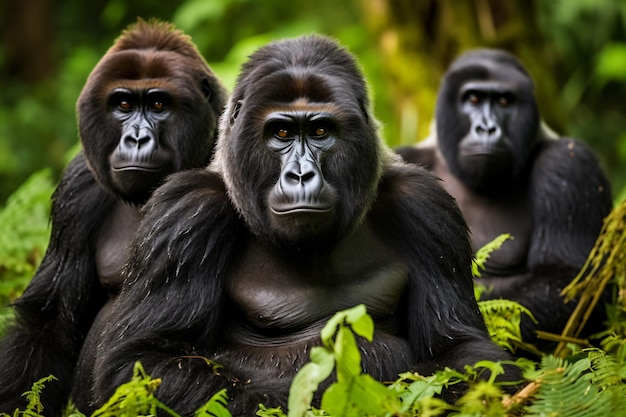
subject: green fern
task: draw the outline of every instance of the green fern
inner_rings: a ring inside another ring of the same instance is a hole
[[[561,293],[567,301],[578,298],[576,307],[562,333],[563,338],[574,338],[578,337],[592,313],[600,301],[606,287],[611,283],[615,284],[613,300],[607,307],[607,311],[609,319],[607,329],[601,336],[609,336],[616,334],[626,337],[626,200],[624,200],[604,219],[603,226],[585,264],[574,279]],[[563,340],[555,350],[555,355],[562,356],[568,354]]]
[[[536,321],[531,312],[519,303],[510,300],[502,299],[495,299],[477,302],[486,324],[492,340],[500,346],[513,352],[519,347],[529,348],[523,341],[520,328],[522,313],[528,316],[534,321]]]
[[[617,415],[612,402],[606,400],[607,395],[599,395],[603,392],[598,384],[594,384],[591,371],[591,360],[586,357],[570,363],[563,359],[551,355],[542,358],[541,365],[542,374],[537,380],[541,387],[535,395],[533,403],[527,408],[527,417],[543,417],[552,415],[562,417],[601,417]]]
[[[222,389],[210,398],[207,403],[195,412],[195,417],[231,417],[231,413],[227,410],[227,403],[229,398],[226,389]]]
[[[474,288],[474,293],[475,297],[478,301],[478,305],[486,324],[492,340],[500,346],[514,353],[520,347],[526,350],[535,352],[537,350],[532,346],[523,342],[520,327],[522,316],[524,314],[530,317],[531,320],[536,321],[531,312],[526,308],[513,300],[497,299],[480,301],[481,296],[488,288],[475,283]],[[480,270],[484,269],[486,263],[492,252],[499,250],[505,241],[513,238],[508,234],[501,234],[492,241],[479,249],[472,264],[472,272],[475,278],[480,276]]]
[[[473,366],[466,366],[462,372],[446,368],[426,377],[413,372],[402,373],[394,383],[384,384],[374,380],[362,370],[359,350],[355,340],[356,335],[370,341],[374,333],[373,324],[363,305],[339,313],[331,319],[322,332],[322,345],[311,351],[311,361],[300,370],[292,382],[289,399],[289,417],[351,416],[376,417],[429,417],[452,415],[456,417],[502,416],[565,417],[604,417],[618,415],[626,408],[626,342],[616,337],[610,343],[616,355],[599,349],[579,350],[568,360],[551,355],[544,357],[540,363],[521,358],[512,363],[524,370],[524,377],[529,381],[519,392],[512,396],[503,393],[502,386],[510,382],[497,381],[496,377],[504,372],[505,362],[480,361]],[[136,364],[132,381],[119,387],[109,402],[91,417],[114,416],[118,417],[154,415],[158,412],[177,417],[176,413],[160,402],[153,395],[161,381],[147,376],[140,364]],[[196,416],[231,417],[226,407],[227,398],[226,391],[222,390],[213,396],[206,405],[196,412]],[[38,382],[28,394],[29,408],[25,411],[16,410],[14,417],[40,417],[45,410],[40,407],[39,396],[47,379]],[[330,376],[334,369],[337,379],[322,395],[322,410],[311,407],[313,395],[320,383]],[[451,388],[461,383],[467,390],[456,404],[448,404],[439,398],[444,388]],[[281,408],[267,408],[261,405],[256,415],[266,417],[287,417]],[[488,379],[479,378],[486,369],[490,372]],[[81,413],[72,413],[72,417],[82,417]],[[10,417],[4,413],[0,417]]]
[[[114,394],[109,401],[95,412],[91,417],[134,417],[141,416],[156,415],[159,409],[172,416],[178,416],[178,415],[154,397],[154,392],[161,383],[161,379],[153,379],[147,375],[140,363],[136,361],[133,371],[133,376],[131,381],[118,387]]]
[[[45,387],[45,383],[56,380],[55,376],[50,375],[39,380],[33,383],[31,390],[24,393],[23,396],[25,396],[27,401],[27,408],[23,411],[19,410],[15,410],[13,416],[16,417],[44,417],[43,413],[44,409],[43,405],[40,400],[40,397]],[[5,413],[0,413],[0,417],[10,417],[10,415]]]
[[[128,383],[121,385],[107,403],[95,412],[91,417],[122,417],[155,416],[159,410],[168,415],[175,417],[181,416],[155,397],[154,393],[161,383],[161,379],[148,376],[140,363],[135,362],[132,380]],[[228,398],[225,388],[211,397],[206,404],[195,412],[195,416],[200,417],[208,416],[217,417],[232,417],[226,407]]]
[[[42,258],[48,243],[50,231],[48,225],[50,198],[54,188],[49,170],[43,170],[34,174],[17,190],[9,197],[5,205],[0,211],[0,305],[6,305],[18,297],[27,285],[39,264]],[[0,324],[4,321],[0,316]]]
[[[501,234],[493,240],[482,247],[476,252],[475,257],[472,263],[472,273],[474,277],[480,277],[480,270],[484,270],[486,262],[493,251],[500,249],[504,242],[509,239],[514,239],[510,234]]]

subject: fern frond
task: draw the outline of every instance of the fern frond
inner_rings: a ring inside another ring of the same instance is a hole
[[[227,404],[229,399],[226,389],[222,389],[212,396],[208,402],[203,406],[195,412],[194,417],[232,417],[230,413],[227,408]]]
[[[57,379],[53,375],[49,375],[49,376],[42,378],[34,383],[33,384],[31,390],[23,394],[26,398],[28,403],[23,415],[30,417],[37,417],[42,415],[44,408],[40,400],[40,397],[45,387],[46,383]]]
[[[112,397],[100,408],[91,417],[126,417],[149,416],[157,416],[157,410],[162,410],[168,415],[176,417],[181,417],[159,401],[154,397],[154,393],[161,383],[161,379],[158,378],[154,379],[147,375],[140,363],[136,361],[133,371],[133,376],[131,381],[118,387]]]
[[[544,372],[535,382],[541,384],[534,397],[534,402],[527,408],[529,417],[543,417],[552,415],[562,417],[596,417],[614,415],[611,402],[601,400],[599,385],[593,384],[590,371],[592,362],[587,358],[580,359],[570,364],[564,359],[550,355],[543,357],[540,368]]]
[[[509,239],[514,239],[510,234],[501,234],[493,240],[482,247],[476,252],[475,258],[472,263],[472,273],[474,277],[480,277],[480,270],[484,270],[486,262],[493,251],[500,249],[504,242]]]
[[[526,308],[520,304],[514,301],[503,299],[493,299],[491,300],[479,301],[478,305],[486,324],[491,337],[494,342],[508,350],[515,351],[516,347],[523,344],[520,327],[522,314],[529,316],[534,321],[536,321],[531,312]]]
[[[579,296],[577,305],[561,335],[567,337],[578,337],[598,303],[608,284],[613,280],[617,285],[617,298],[614,302],[618,309],[617,319],[615,326],[623,330],[623,322],[626,311],[626,199],[612,211],[604,220],[603,226],[594,246],[589,255],[584,265],[577,275],[561,293],[567,302]],[[563,356],[566,352],[565,343],[560,343],[555,350],[555,355]]]

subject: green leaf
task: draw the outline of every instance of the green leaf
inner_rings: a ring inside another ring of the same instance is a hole
[[[321,382],[328,378],[331,374],[335,364],[335,357],[325,347],[314,347],[311,351],[311,362],[302,367],[295,377],[291,384],[288,405],[288,417],[299,417],[304,416],[310,406],[314,394]]]
[[[541,365],[543,373],[539,378],[541,386],[535,397],[534,401],[528,408],[528,416],[539,417],[554,415],[556,411],[560,417],[607,416],[617,415],[618,409],[612,408],[611,401],[599,400],[603,398],[608,399],[607,395],[602,395],[598,385],[593,385],[590,371],[591,363],[587,357],[570,364],[563,359],[552,356],[547,356],[542,359]]]
[[[355,333],[371,342],[373,338],[373,334],[374,328],[373,321],[367,313],[365,305],[361,304],[350,309],[341,311],[335,314],[327,323],[322,330],[321,335],[323,343],[327,346],[332,345],[332,339],[338,327],[344,323],[346,323],[350,325]]]
[[[383,415],[388,412],[392,414],[398,414],[402,406],[395,396],[393,391],[367,374],[361,374],[353,378],[349,383],[343,384],[338,382],[331,385],[322,398],[322,408],[328,413],[333,416],[353,416],[358,417],[366,415]]]
[[[360,374],[362,370],[361,363],[361,358],[354,334],[348,329],[343,326],[339,328],[335,342],[334,352],[337,363],[337,376],[338,382],[343,383]]]
[[[502,347],[514,352],[517,346],[524,346],[522,339],[520,326],[521,322],[522,314],[527,315],[533,322],[537,321],[529,310],[515,301],[503,299],[495,299],[491,300],[479,301],[478,305],[487,326],[490,335],[493,341]]]
[[[474,277],[480,277],[480,270],[485,268],[485,264],[489,257],[492,252],[501,248],[502,245],[506,240],[514,238],[509,234],[501,234],[493,240],[482,247],[478,250],[472,263],[472,273]]]
[[[264,404],[259,404],[259,407],[256,414],[259,417],[285,417],[287,416],[280,407],[272,408],[268,408],[263,405]]]
[[[233,417],[227,408],[228,399],[229,399],[226,389],[222,389],[211,397],[209,401],[206,404],[196,411],[194,415],[197,417]]]

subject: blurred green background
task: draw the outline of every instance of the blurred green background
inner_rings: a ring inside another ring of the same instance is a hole
[[[481,46],[500,47],[515,53],[524,61],[535,80],[543,117],[557,132],[582,139],[594,148],[612,181],[615,199],[625,198],[626,178],[623,168],[626,158],[626,0],[339,0],[193,0],[171,1],[139,0],[2,0],[0,11],[0,205],[31,173],[49,167],[55,182],[67,162],[68,153],[78,142],[75,115],[75,102],[89,72],[124,28],[138,17],[167,19],[191,36],[201,52],[222,80],[231,88],[241,63],[251,51],[270,40],[315,32],[334,35],[357,55],[369,80],[377,117],[383,124],[383,133],[388,145],[416,143],[428,134],[440,77],[452,59],[465,49]]]

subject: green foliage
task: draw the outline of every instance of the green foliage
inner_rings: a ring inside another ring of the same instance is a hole
[[[360,305],[351,309],[338,313],[326,324],[321,333],[323,346],[312,348],[311,353],[311,362],[304,366],[294,379],[290,390],[289,403],[289,417],[306,416],[314,393],[321,382],[328,378],[335,366],[337,380],[322,395],[322,407],[329,415],[348,416],[380,415],[386,412],[395,413],[400,410],[400,403],[389,389],[366,374],[362,373],[361,358],[357,345],[355,334],[371,342],[374,330],[373,322],[370,316],[366,314],[365,306]]]
[[[607,287],[612,284],[613,296],[611,302],[607,305],[608,321],[606,330],[601,336],[609,336],[616,335],[622,338],[626,338],[626,200],[623,200],[604,220],[603,226],[594,246],[591,251],[586,262],[577,275],[561,293],[568,300],[579,298],[578,303],[563,331],[562,336],[575,338],[579,335],[591,314],[593,309],[597,307],[601,296]],[[561,342],[554,352],[558,356],[563,356],[566,351],[565,342]]]
[[[536,321],[530,311],[519,303],[510,300],[501,299],[479,301],[478,305],[486,324],[492,340],[500,346],[514,353],[516,348],[525,345],[522,339],[520,327],[522,314],[526,314],[534,321]]]
[[[31,390],[26,392],[22,395],[26,397],[28,403],[26,409],[23,411],[17,410],[13,413],[13,417],[43,417],[44,408],[40,400],[40,397],[46,383],[57,379],[52,376],[41,378],[41,379],[33,383]],[[0,413],[0,417],[10,417],[10,415],[5,413]]]
[[[588,349],[567,360],[550,355],[546,356],[538,364],[526,359],[518,359],[514,364],[522,368],[528,381],[520,391],[511,397],[501,390],[503,383],[495,381],[504,372],[504,363],[482,361],[460,372],[449,369],[440,370],[428,377],[409,372],[399,375],[397,382],[387,385],[362,377],[358,347],[347,334],[353,332],[367,339],[371,332],[357,333],[346,317],[367,323],[364,307],[359,306],[334,317],[324,330],[322,354],[318,351],[310,353],[314,366],[305,365],[294,379],[290,394],[289,416],[316,416],[320,415],[341,416],[431,416],[450,415],[458,417],[483,416],[593,416],[618,415],[626,406],[626,344],[613,341],[619,345],[617,356],[598,349]],[[310,409],[310,399],[319,382],[330,375],[329,369],[334,361],[338,380],[322,396],[322,411]],[[463,383],[468,389],[455,405],[447,404],[437,397],[443,388]],[[262,408],[258,415],[282,417],[286,415],[280,410]],[[478,379],[485,370],[491,371],[489,379]],[[314,389],[306,382],[310,376],[316,380]],[[324,372],[310,372],[315,368]]]
[[[161,379],[158,378],[154,379],[147,375],[140,363],[136,362],[134,367],[132,380],[118,388],[108,402],[95,412],[91,417],[122,417],[153,416],[157,414],[157,409],[171,416],[180,417],[177,413],[158,400],[154,395],[155,391],[161,383]],[[212,396],[207,403],[196,411],[195,417],[230,417],[231,415],[226,407],[228,397],[225,388]]]
[[[523,342],[520,327],[522,316],[524,314],[529,316],[531,320],[536,321],[531,312],[526,308],[520,304],[512,300],[500,299],[486,300],[480,301],[482,294],[490,289],[475,283],[474,288],[475,298],[479,300],[478,305],[486,324],[492,340],[500,346],[514,353],[518,347],[535,352],[533,347]],[[480,277],[480,270],[484,269],[487,261],[492,252],[501,248],[505,241],[514,238],[509,234],[502,234],[478,250],[472,265],[472,273],[474,277]]]
[[[527,408],[528,416],[538,417],[548,415],[558,410],[558,416],[573,417],[615,415],[618,409],[614,408],[615,404],[612,399],[609,391],[603,390],[601,385],[594,382],[591,361],[587,356],[570,363],[564,359],[551,356],[547,356],[542,359],[540,367],[542,373],[536,381],[540,386],[534,397],[534,402]],[[604,362],[598,357],[596,361],[601,367],[605,366]],[[623,408],[625,396],[620,402]]]
[[[626,71],[624,71],[624,62],[626,62],[626,43],[622,42],[612,42],[605,45],[599,54],[595,70],[596,76],[601,83],[607,83],[614,80],[626,81]]]
[[[464,373],[449,369],[442,370],[428,377],[409,372],[400,375],[397,381],[387,385],[377,381],[362,372],[361,359],[355,336],[360,336],[371,342],[373,335],[373,323],[362,304],[352,309],[337,313],[322,330],[322,346],[311,350],[311,362],[303,367],[293,380],[290,392],[288,417],[307,417],[320,415],[339,416],[438,416],[454,410],[461,415],[501,415],[505,408],[502,402],[503,395],[496,377],[504,372],[502,364],[482,360],[474,366],[467,366]],[[456,405],[451,405],[436,397],[444,387],[461,383],[471,388]],[[311,409],[311,400],[320,383],[331,375],[334,366],[337,380],[322,394],[321,410]],[[285,417],[283,410],[262,407],[258,415],[266,417]],[[478,381],[479,375],[487,369],[492,374],[487,381]],[[514,403],[511,408],[518,407]]]
[[[34,174],[16,191],[8,199],[5,206],[0,209],[0,305],[5,306],[19,296],[32,277],[42,258],[48,243],[49,237],[48,219],[49,215],[50,197],[54,188],[49,170],[43,170]],[[0,326],[5,322],[9,313],[9,309],[1,309],[0,314]]]
[[[462,372],[446,368],[426,377],[412,372],[401,373],[395,382],[385,384],[374,380],[362,370],[357,338],[372,340],[374,330],[372,320],[362,304],[354,308],[337,313],[322,330],[322,345],[311,350],[311,362],[305,365],[294,378],[290,391],[288,415],[281,408],[270,408],[260,405],[257,415],[263,417],[312,417],[321,416],[344,417],[352,416],[367,417],[431,417],[448,415],[456,417],[505,416],[561,417],[566,416],[601,417],[620,414],[626,407],[626,342],[616,338],[609,340],[615,355],[596,348],[577,352],[576,356],[566,359],[547,355],[538,363],[522,358],[512,362],[481,361],[472,366],[466,366]],[[179,415],[152,395],[162,380],[150,378],[137,362],[131,382],[120,386],[107,404],[94,413],[92,417],[154,416],[158,410],[175,417]],[[225,390],[221,390],[196,412],[196,416],[231,417],[226,407],[228,397]],[[53,379],[49,377],[34,384],[32,390],[27,393],[29,405],[25,411],[16,410],[13,416],[39,417],[45,415],[38,398],[45,383]],[[522,369],[526,380],[515,395],[507,395],[503,389],[505,384],[519,384],[521,381],[501,382],[495,379],[504,372],[504,365],[514,365]],[[322,395],[322,409],[311,408],[311,401],[321,382],[331,376],[334,368],[336,380]],[[442,390],[459,384],[467,391],[455,404],[448,404],[439,398]],[[68,411],[65,416],[84,417],[81,413]],[[489,371],[489,377],[480,379],[485,371]],[[11,417],[1,413],[0,417]]]
[[[501,234],[481,248],[475,253],[475,258],[472,264],[472,273],[474,277],[480,277],[480,270],[485,269],[485,264],[489,257],[492,252],[501,248],[505,241],[514,238],[509,234]]]
[[[134,367],[132,380],[118,388],[106,404],[105,404],[94,413],[92,417],[125,417],[149,415],[156,415],[157,409],[161,409],[171,415],[176,415],[171,410],[158,401],[153,395],[155,390],[161,383],[160,379],[153,379],[146,374],[140,363],[136,363]]]

